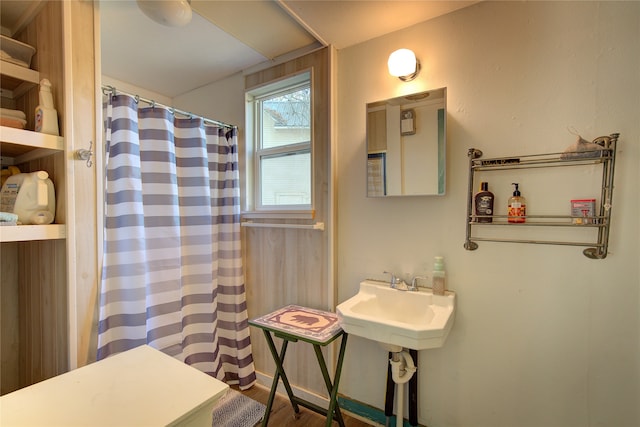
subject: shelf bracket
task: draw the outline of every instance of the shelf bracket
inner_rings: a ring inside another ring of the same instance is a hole
[[[594,259],[602,259],[606,258],[608,252],[600,250],[597,248],[588,248],[583,251],[583,253],[587,258]]]

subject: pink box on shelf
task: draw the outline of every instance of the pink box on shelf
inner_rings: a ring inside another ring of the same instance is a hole
[[[595,214],[595,199],[575,199],[571,201],[571,210],[572,222],[575,224],[588,224],[597,223],[597,219],[594,218]]]

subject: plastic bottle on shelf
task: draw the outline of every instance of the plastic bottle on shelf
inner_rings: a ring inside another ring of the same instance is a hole
[[[488,182],[482,182],[481,185],[480,192],[476,194],[474,199],[475,205],[475,209],[476,217],[475,221],[481,223],[490,223],[493,221],[492,214],[493,216],[494,194],[488,190]]]
[[[39,104],[35,110],[35,124],[34,131],[58,136],[59,132],[57,111],[54,109],[53,96],[51,90],[51,82],[47,79],[43,79],[40,81]]]
[[[512,183],[515,187],[512,197],[509,198],[508,203],[508,223],[524,223],[526,220],[526,200],[521,194],[518,183]]]
[[[28,173],[21,173],[10,176],[6,181],[3,186],[0,193],[1,198],[0,211],[5,212],[12,213],[18,216],[18,221],[23,225],[43,225],[50,224],[54,221],[55,215],[55,194],[53,184],[46,171],[39,171]]]
[[[442,256],[436,256],[434,260],[434,265],[432,275],[432,289],[434,295],[444,295],[446,290],[446,285],[444,265],[443,258]]]

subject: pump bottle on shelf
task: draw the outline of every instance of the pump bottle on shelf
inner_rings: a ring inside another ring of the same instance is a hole
[[[509,198],[508,203],[508,223],[524,223],[526,220],[526,200],[521,194],[518,183],[512,183],[515,187],[512,197]]]

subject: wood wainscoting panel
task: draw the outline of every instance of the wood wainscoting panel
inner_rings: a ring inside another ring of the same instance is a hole
[[[294,304],[319,309],[326,309],[328,302],[323,264],[324,233],[313,230],[262,228],[248,229],[244,228],[244,240],[246,253],[247,303],[249,317],[254,318],[290,304]],[[284,366],[291,383],[322,395],[327,393],[312,346],[291,344],[288,348]],[[275,364],[266,344],[265,338],[261,330],[251,327],[251,334],[254,358],[257,370],[271,376],[275,371]],[[278,348],[282,340],[276,339]],[[326,349],[323,349],[326,358]]]
[[[290,304],[294,304],[322,310],[333,310],[333,275],[330,270],[329,232],[308,229],[262,228],[242,227],[242,237],[248,312],[251,319]],[[312,70],[313,110],[313,146],[314,200],[315,222],[329,223],[334,217],[329,211],[330,119],[329,115],[330,65],[329,48],[322,48],[306,55],[249,75],[245,76],[245,89],[248,90],[304,70]],[[321,395],[326,395],[326,388],[312,346],[291,344],[288,348],[285,360],[285,369],[292,385],[302,388]],[[275,366],[261,331],[252,327],[251,333],[254,359],[257,370],[270,377],[275,371]],[[323,349],[331,371],[331,358],[326,357],[330,345]],[[259,218],[252,221],[260,222]]]

